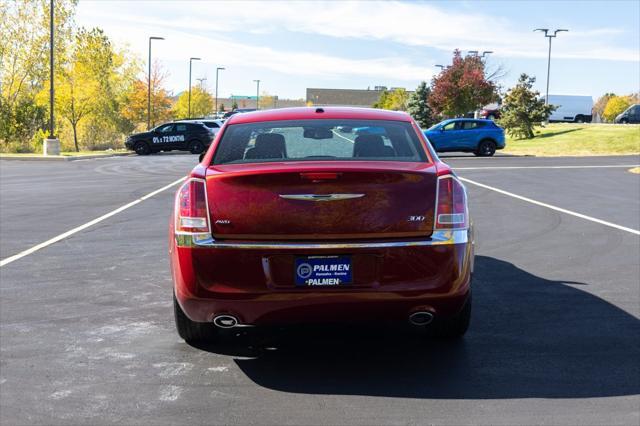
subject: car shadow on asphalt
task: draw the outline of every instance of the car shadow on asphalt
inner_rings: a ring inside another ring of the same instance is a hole
[[[566,281],[551,281],[531,274],[506,261],[484,256],[476,256],[474,284],[474,304],[471,327],[465,338],[457,342],[430,340],[418,333],[388,327],[372,328],[332,327],[319,330],[274,333],[259,340],[256,336],[227,342],[227,347],[216,346],[215,352],[236,356],[235,362],[244,374],[258,385],[278,391],[313,394],[338,394],[419,398],[475,399],[510,398],[579,398],[640,394],[640,344],[640,320],[600,298]],[[213,352],[212,348],[200,347]]]

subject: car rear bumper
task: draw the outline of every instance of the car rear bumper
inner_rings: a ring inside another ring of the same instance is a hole
[[[287,325],[305,323],[335,322],[406,321],[412,312],[429,311],[436,317],[454,316],[462,307],[469,292],[473,265],[473,243],[471,230],[437,231],[431,238],[411,241],[328,242],[320,243],[298,242],[263,242],[198,240],[190,236],[172,235],[170,255],[176,297],[186,315],[193,321],[209,322],[219,315],[233,315],[243,325]],[[353,259],[354,283],[343,287],[297,287],[293,284],[295,256],[347,254]]]

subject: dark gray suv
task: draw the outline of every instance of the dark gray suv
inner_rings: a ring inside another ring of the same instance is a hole
[[[623,123],[621,124],[633,123],[635,124],[640,123],[640,104],[636,104],[631,106],[623,112],[616,117],[614,121],[616,123]]]
[[[215,135],[213,131],[201,123],[179,122],[172,122],[163,124],[147,132],[133,134],[126,139],[125,146],[140,155],[146,155],[155,152],[177,150],[189,151],[194,154],[199,154],[205,151],[214,139]]]

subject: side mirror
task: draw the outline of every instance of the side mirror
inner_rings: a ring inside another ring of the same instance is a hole
[[[439,130],[440,132],[444,132],[444,130],[445,132],[444,127],[440,127]]]
[[[204,157],[206,153],[206,151],[202,153],[199,156],[198,162],[200,163],[202,162]]]

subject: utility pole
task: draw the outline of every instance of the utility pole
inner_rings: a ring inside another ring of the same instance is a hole
[[[147,130],[150,130],[151,104],[151,69],[152,65],[151,58],[151,46],[152,40],[165,40],[161,37],[157,37],[151,36],[153,37],[149,37],[148,58],[148,97],[147,120]]]
[[[200,58],[192,57],[191,57],[189,61],[189,76],[188,97],[188,117],[186,118],[191,118],[191,84],[192,78],[191,80],[192,72],[192,61],[196,60],[200,60]]]
[[[557,29],[553,31],[553,34],[549,34],[550,30],[545,28],[539,28],[534,30],[534,32],[539,31],[544,32],[544,36],[548,38],[548,60],[547,73],[546,90],[545,105],[549,105],[549,92],[550,70],[550,64],[551,52],[552,38],[557,37],[557,33],[562,32],[567,32],[570,30],[564,29]]]
[[[260,81],[262,80],[257,79],[259,80],[252,80],[257,83],[256,102],[256,110],[260,109],[259,108],[259,91]]]
[[[54,102],[55,98],[54,85],[54,8],[54,0],[50,0],[50,53],[49,57],[50,63],[50,86],[49,101],[50,105],[49,128],[49,136],[45,140],[43,144],[43,155],[60,155],[60,143],[54,134],[55,129],[54,112]]]
[[[225,70],[225,68],[223,67],[217,67],[216,69],[216,73],[215,92],[215,114],[219,113],[218,112],[218,85],[219,71],[221,70]]]

